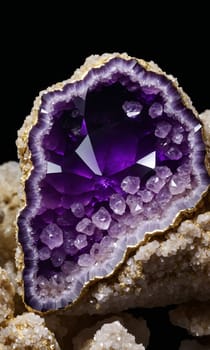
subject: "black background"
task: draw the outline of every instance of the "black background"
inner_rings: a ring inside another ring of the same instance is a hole
[[[43,5],[30,3],[30,8],[14,8],[12,4],[10,8],[2,12],[2,19],[6,20],[1,31],[1,84],[2,88],[1,101],[1,112],[0,163],[10,160],[17,160],[15,143],[17,131],[21,126],[26,115],[30,113],[34,99],[40,90],[44,89],[52,84],[70,77],[75,69],[79,67],[90,54],[101,54],[105,52],[126,52],[132,56],[155,61],[162,69],[178,78],[179,83],[191,98],[196,109],[200,112],[210,107],[210,56],[209,52],[210,34],[208,16],[208,10],[202,6],[192,9],[192,3],[186,12],[180,4],[172,2],[162,9],[151,3],[145,8],[141,2],[135,3],[131,1],[117,4],[115,11],[112,3],[98,2],[91,8],[89,3],[86,9],[81,2],[76,8],[70,3],[64,6],[63,2],[49,5],[48,9],[43,10]],[[153,330],[150,349],[177,349],[179,341],[185,332],[169,326],[167,310],[156,309],[152,312],[148,310],[139,311],[144,314]]]

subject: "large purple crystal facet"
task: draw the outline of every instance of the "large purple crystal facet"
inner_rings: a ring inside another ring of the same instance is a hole
[[[41,311],[61,308],[77,300],[86,282],[109,275],[122,260],[128,247],[137,245],[144,237],[145,233],[166,228],[172,221],[179,210],[194,206],[200,195],[204,190],[208,181],[203,163],[204,155],[198,123],[191,110],[185,107],[179,94],[171,81],[164,76],[146,70],[134,59],[126,60],[118,57],[109,61],[100,67],[90,70],[83,80],[66,85],[62,91],[54,91],[43,94],[37,122],[30,132],[29,143],[34,168],[26,184],[27,207],[21,212],[18,222],[19,228],[19,239],[23,247],[25,268],[23,274],[26,304]],[[198,150],[194,148],[196,141],[199,145]]]

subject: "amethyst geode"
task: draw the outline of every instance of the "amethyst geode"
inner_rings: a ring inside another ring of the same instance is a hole
[[[25,190],[25,204],[18,218],[18,238],[24,254],[22,270],[23,275],[24,301],[29,307],[41,311],[62,308],[75,302],[89,282],[110,275],[125,258],[128,247],[135,247],[145,239],[145,234],[164,230],[170,225],[181,210],[194,207],[209,183],[209,179],[204,164],[205,151],[201,135],[201,126],[187,97],[177,85],[175,80],[168,77],[153,64],[118,54],[96,58],[90,67],[85,66],[78,77],[60,84],[42,93],[32,112],[31,125],[27,122],[24,142],[28,143],[21,156]]]

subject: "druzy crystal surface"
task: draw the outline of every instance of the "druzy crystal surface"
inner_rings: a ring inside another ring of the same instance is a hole
[[[24,269],[23,274],[25,301],[30,307],[42,311],[61,308],[75,302],[88,282],[111,274],[124,258],[127,248],[135,246],[144,239],[145,233],[167,228],[179,211],[194,206],[209,181],[204,165],[204,148],[200,131],[200,126],[191,109],[186,107],[181,95],[172,82],[164,75],[146,70],[137,60],[115,57],[96,68],[90,69],[82,80],[64,85],[63,89],[43,93],[37,121],[30,131],[29,144],[33,168],[25,186],[27,202],[19,217],[19,240],[22,245],[24,254]]]

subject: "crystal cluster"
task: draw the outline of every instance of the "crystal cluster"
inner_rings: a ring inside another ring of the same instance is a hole
[[[167,228],[179,211],[194,206],[205,189],[209,181],[204,165],[204,148],[200,131],[200,126],[190,106],[186,105],[180,92],[173,81],[163,74],[148,70],[136,59],[124,58],[119,55],[109,59],[99,66],[89,70],[83,79],[75,82],[64,84],[62,89],[44,93],[41,99],[37,119],[30,132],[29,139],[29,146],[33,168],[26,183],[26,205],[18,219],[19,239],[24,251],[24,267],[23,275],[25,294],[25,301],[30,307],[42,311],[61,308],[73,303],[79,296],[84,287],[89,281],[107,276],[123,261],[127,247],[135,246],[144,239],[145,233]]]

